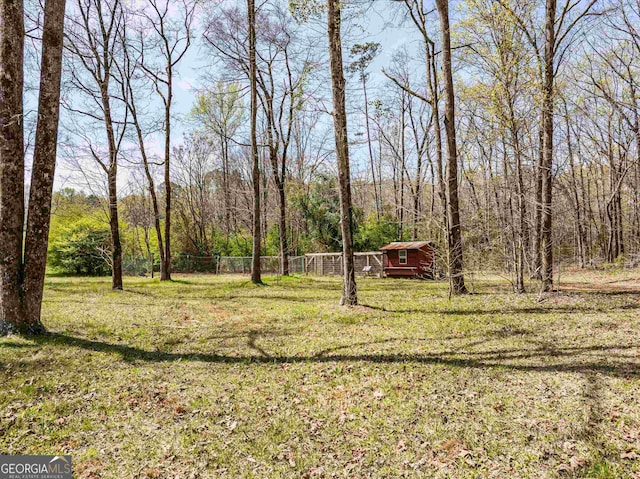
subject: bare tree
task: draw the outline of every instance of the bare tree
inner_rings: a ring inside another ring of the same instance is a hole
[[[247,9],[249,53],[248,56],[249,62],[249,83],[251,99],[250,112],[251,121],[250,132],[252,167],[253,201],[253,239],[252,258],[251,281],[255,284],[261,284],[261,265],[260,261],[261,249],[261,218],[260,195],[260,167],[258,151],[257,126],[258,103],[257,90],[256,33],[255,17],[256,15],[254,0],[247,0]]]
[[[463,294],[467,292],[464,281],[463,270],[463,251],[458,194],[458,157],[455,124],[455,95],[453,81],[451,51],[451,37],[450,33],[448,0],[435,0],[439,15],[442,43],[444,87],[445,91],[445,117],[444,121],[447,144],[448,157],[447,162],[447,199],[449,262],[449,270],[451,285],[451,289],[454,294]]]
[[[182,224],[182,231],[190,246],[189,250],[201,256],[209,256],[213,254],[211,241],[215,218],[214,213],[217,208],[213,196],[214,189],[213,144],[203,134],[193,133],[185,138],[184,144],[174,149],[174,154],[176,168],[175,175],[176,188],[180,191],[176,196],[176,212],[178,221]]]
[[[351,191],[350,166],[347,131],[347,120],[345,104],[345,80],[343,70],[341,30],[341,7],[338,0],[327,0],[329,53],[333,96],[333,115],[340,190],[340,219],[342,235],[343,263],[343,293],[341,301],[341,305],[357,305],[357,287],[355,279],[355,269],[353,251],[353,217]]]
[[[541,269],[542,291],[550,291],[553,286],[553,259],[552,214],[554,151],[554,121],[556,94],[555,81],[559,70],[565,60],[566,56],[582,25],[584,19],[598,14],[593,10],[598,0],[590,0],[582,5],[572,0],[565,0],[558,4],[557,0],[546,0],[544,23],[544,45],[540,46],[540,37],[533,22],[529,16],[516,13],[512,7],[503,0],[499,0],[501,5],[510,13],[524,33],[528,42],[534,51],[539,65],[542,79],[541,91],[542,95],[541,121],[542,127],[539,178],[540,221],[538,237],[541,257]]]
[[[527,98],[536,91],[526,85],[533,85],[536,79],[528,70],[527,66],[532,56],[523,33],[511,15],[502,8],[499,3],[488,1],[474,3],[466,13],[468,20],[462,30],[464,41],[472,45],[465,53],[465,62],[470,70],[477,73],[476,89],[479,90],[477,101],[485,107],[472,113],[481,117],[474,120],[473,126],[483,123],[486,131],[476,131],[489,142],[498,135],[502,145],[495,145],[503,149],[503,188],[507,195],[508,214],[504,218],[509,231],[509,248],[505,253],[509,258],[507,268],[515,273],[514,288],[516,292],[525,292],[524,276],[529,242],[528,209],[526,196],[525,161],[527,156],[525,136],[527,121],[533,108]],[[500,132],[492,135],[488,123],[495,120],[495,131]]]
[[[125,22],[119,33],[119,40],[122,51],[122,61],[115,64],[119,72],[120,84],[123,98],[130,116],[131,122],[135,130],[135,136],[142,161],[142,164],[147,182],[147,186],[153,211],[154,220],[153,222],[158,246],[161,269],[166,266],[164,245],[161,224],[161,215],[155,181],[152,171],[153,166],[157,165],[150,157],[146,144],[149,132],[143,124],[143,115],[140,110],[138,99],[140,91],[144,92],[147,85],[141,82],[145,79],[140,76],[143,46],[139,45],[138,51],[132,47],[134,40],[131,35],[131,30]]]
[[[289,275],[286,186],[289,160],[291,150],[295,120],[300,113],[305,102],[305,83],[313,68],[308,56],[300,48],[296,48],[294,40],[300,32],[296,31],[290,13],[279,8],[274,8],[269,12],[271,19],[261,19],[259,34],[263,48],[258,48],[257,81],[259,88],[259,97],[266,122],[266,140],[269,160],[277,193],[279,216],[278,220],[280,255],[280,271],[282,275]]]
[[[112,289],[123,289],[122,272],[122,250],[118,214],[118,196],[117,181],[119,157],[122,144],[125,138],[128,120],[128,110],[122,108],[124,99],[118,95],[118,73],[115,63],[120,61],[118,36],[124,20],[124,12],[119,0],[108,2],[104,0],[77,0],[73,15],[68,16],[70,27],[66,35],[66,48],[70,52],[72,61],[69,84],[74,93],[63,104],[69,112],[78,116],[82,121],[76,124],[74,134],[85,143],[91,157],[107,177],[108,205],[112,250]],[[104,130],[107,145],[106,160],[101,149],[102,141],[93,139],[87,132],[88,124],[99,123]]]
[[[144,18],[143,28],[139,33],[141,40],[148,34],[146,27],[151,27],[156,39],[149,44],[145,44],[144,39],[141,43],[141,66],[154,83],[156,92],[161,99],[164,109],[164,218],[164,256],[161,260],[161,280],[171,280],[171,204],[172,200],[171,185],[171,125],[174,90],[174,80],[177,66],[184,57],[191,44],[192,38],[192,25],[195,13],[196,3],[190,0],[182,0],[178,2],[173,2],[169,0],[147,0],[146,8],[141,9],[141,14]]]
[[[214,137],[218,147],[221,165],[221,177],[223,201],[222,210],[219,215],[224,228],[224,233],[228,247],[233,221],[233,209],[231,185],[232,167],[231,163],[232,149],[235,137],[245,118],[244,104],[242,100],[240,83],[232,82],[228,84],[223,81],[218,80],[214,85],[198,95],[196,99],[196,103],[191,110],[191,116],[200,123],[202,129],[208,134]]]
[[[349,71],[358,73],[363,88],[365,121],[368,151],[370,163],[375,203],[376,216],[379,222],[380,218],[381,202],[379,197],[378,186],[376,179],[376,170],[374,160],[370,126],[369,105],[367,90],[367,80],[369,75],[366,71],[378,54],[380,49],[380,43],[370,42],[365,44],[357,44],[352,47],[351,52],[355,59],[349,66]]]

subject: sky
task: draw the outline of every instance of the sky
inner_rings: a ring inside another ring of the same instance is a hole
[[[377,42],[381,44],[381,52],[370,66],[369,92],[370,100],[385,91],[386,80],[380,71],[384,67],[389,67],[394,53],[405,44],[411,54],[419,51],[418,37],[413,26],[408,23],[401,25],[400,17],[401,5],[379,0],[367,4],[366,10],[360,7],[355,15],[353,9],[343,16],[343,53],[345,65],[350,61],[349,49],[354,43]],[[172,142],[174,146],[180,143],[184,134],[193,126],[187,121],[186,117],[194,102],[197,91],[205,86],[208,79],[217,73],[211,66],[210,54],[202,43],[199,27],[195,33],[195,41],[179,65],[175,81],[174,100],[174,119],[172,123]],[[88,182],[85,174],[78,174],[77,169],[67,158],[59,158],[55,184],[56,190],[65,187],[87,190],[86,183],[95,181],[101,175],[92,176]],[[363,131],[362,98],[360,83],[354,78],[349,78],[348,83],[347,100],[350,106],[349,115],[349,133],[352,138]],[[326,21],[311,21],[303,26],[317,41],[318,48],[327,48],[326,37]],[[365,148],[356,146],[351,149],[353,175],[358,176],[366,170]],[[125,163],[119,171],[120,194],[124,193],[123,188],[131,179],[131,172]],[[159,155],[162,150],[162,144],[159,139],[149,141],[148,148]],[[26,100],[27,107],[33,109],[35,102],[35,96]],[[200,11],[197,24],[205,20],[206,11]],[[331,121],[330,115],[326,115],[327,127]],[[328,76],[328,59],[324,65]],[[63,121],[69,113],[62,111]],[[96,187],[94,193],[100,193],[100,187]],[[330,99],[330,89],[326,95]]]
[[[343,29],[343,57],[345,64],[350,60],[349,49],[353,43],[377,42],[381,44],[381,52],[370,66],[370,80],[372,92],[375,93],[385,81],[380,69],[390,66],[393,53],[405,44],[410,46],[419,40],[410,24],[400,25],[400,18],[393,20],[401,6],[387,5],[381,1],[377,1],[361,16],[354,18],[346,17]],[[209,72],[208,68],[210,64],[209,55],[199,37],[194,45],[188,52],[179,68],[179,79],[176,91],[176,112],[185,116],[189,111],[195,99],[195,94],[198,89],[203,87]],[[324,22],[303,25],[309,32],[320,40],[326,42],[325,24]],[[354,94],[359,94],[360,84],[350,79],[350,89]],[[181,136],[184,128],[176,128],[176,135]],[[329,67],[328,60],[325,66],[328,72]],[[201,73],[207,71],[205,75]]]

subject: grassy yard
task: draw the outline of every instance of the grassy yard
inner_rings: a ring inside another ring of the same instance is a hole
[[[338,278],[268,278],[265,287],[254,287],[241,277],[181,276],[170,285],[143,278],[128,278],[125,292],[110,292],[108,279],[48,278],[43,315],[51,335],[33,340],[12,337],[0,339],[0,453],[71,453],[78,478],[255,478],[304,477],[544,478],[554,477],[640,478],[640,280],[633,275],[592,275],[587,277],[565,276],[562,292],[541,298],[536,294],[517,296],[498,278],[475,280],[475,294],[448,300],[446,283],[371,279],[359,281],[361,306],[345,310],[337,305],[341,286]]]

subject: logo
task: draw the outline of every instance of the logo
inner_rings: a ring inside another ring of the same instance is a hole
[[[36,455],[10,456],[2,455],[0,458],[0,479],[72,479],[72,463],[71,456],[42,456]]]

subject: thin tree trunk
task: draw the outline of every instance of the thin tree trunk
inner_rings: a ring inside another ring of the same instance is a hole
[[[568,153],[569,164],[571,172],[571,183],[572,195],[574,206],[574,211],[576,222],[576,239],[578,266],[580,268],[585,268],[584,237],[580,203],[580,198],[578,193],[578,189],[575,171],[574,151],[573,148],[571,134],[571,127],[566,102],[564,102],[565,112],[565,117],[566,137]]]
[[[142,135],[142,132],[135,119],[140,148],[144,166],[145,173],[148,183],[148,188],[151,199],[154,218],[154,227],[156,234],[160,259],[161,271],[165,266],[165,255],[160,218],[160,210],[156,192],[155,189],[155,183],[151,173]],[[152,270],[152,278],[153,276],[153,268]]]
[[[405,183],[404,185],[406,166],[406,145],[405,132],[406,126],[405,113],[405,92],[401,91],[401,107],[400,138],[400,159],[401,163],[400,168],[400,183],[399,187],[400,195],[399,211],[398,234],[398,240],[402,242],[404,234],[404,197]]]
[[[257,82],[256,49],[255,14],[255,7],[254,0],[247,0],[248,9],[249,45],[249,59],[251,102],[251,147],[252,169],[253,199],[253,243],[252,258],[251,281],[255,284],[261,284],[261,266],[260,262],[261,248],[261,223],[260,170],[257,139]]]
[[[109,210],[109,216],[110,230],[112,242],[112,290],[123,290],[122,269],[122,251],[119,228],[119,219],[117,201],[117,185],[116,181],[117,175],[117,164],[114,163],[108,173],[108,188]]]
[[[544,131],[544,150],[542,170],[542,217],[541,240],[542,264],[542,291],[550,291],[553,286],[553,254],[552,231],[552,184],[553,176],[552,171],[554,146],[553,145],[554,115],[554,82],[555,68],[554,61],[556,44],[555,39],[556,0],[547,0],[546,5],[545,28],[546,32],[545,47],[545,67],[543,101]]]
[[[538,164],[536,166],[536,180],[535,199],[533,247],[533,254],[531,272],[531,277],[541,280],[542,258],[541,249],[542,227],[542,184],[544,157],[544,114],[542,114],[540,123],[539,136]]]
[[[427,69],[427,78],[428,86],[432,100],[434,129],[436,142],[436,167],[438,191],[445,225],[448,224],[447,207],[446,186],[444,181],[443,162],[443,146],[439,104],[440,100],[438,90],[438,81],[436,65],[436,58],[434,52],[430,50],[428,44],[426,50],[428,60]]]
[[[165,129],[164,172],[165,205],[164,246],[164,259],[161,258],[161,281],[171,281],[171,224],[172,202],[172,192],[170,172],[171,123],[172,85],[172,71],[171,60],[169,60],[167,66],[167,94],[165,106]]]
[[[342,234],[343,258],[343,293],[340,304],[347,305],[357,305],[357,289],[355,277],[352,231],[353,225],[349,159],[345,97],[345,82],[343,70],[341,35],[341,16],[339,0],[328,0],[328,30],[329,50],[333,95],[333,113],[340,191],[341,228]]]
[[[142,128],[139,121],[137,109],[135,101],[135,93],[131,81],[132,71],[130,59],[125,44],[125,70],[126,74],[124,79],[126,91],[126,95],[124,95],[128,100],[127,107],[131,115],[132,121],[136,131],[136,135],[140,152],[143,162],[144,171],[148,184],[148,190],[150,195],[154,217],[154,227],[157,239],[161,270],[165,268],[165,255],[161,225],[160,218],[160,209],[156,191],[155,182],[151,173],[150,166],[144,139]],[[153,269],[153,261],[151,261],[151,274],[153,279],[154,274]]]
[[[420,215],[421,206],[422,186],[423,157],[425,152],[425,145],[427,141],[426,137],[428,128],[424,131],[424,136],[422,142],[419,139],[419,134],[417,126],[414,120],[413,111],[411,107],[412,103],[410,99],[409,117],[411,124],[416,152],[416,165],[415,184],[410,182],[413,201],[413,218],[412,239],[417,241],[418,233],[418,226]],[[429,123],[431,123],[433,118],[431,118]]]
[[[104,110],[104,115],[105,126],[109,148],[109,165],[103,167],[107,175],[108,189],[108,203],[110,230],[112,250],[112,289],[119,290],[123,289],[122,270],[122,250],[119,229],[117,187],[118,151],[113,126],[110,103],[110,97],[108,92],[110,76],[105,74],[105,81],[101,83],[100,87],[101,93],[101,98]]]
[[[449,14],[448,0],[435,0],[440,19],[440,25],[442,37],[443,69],[445,88],[445,130],[447,141],[448,158],[447,163],[448,217],[449,271],[451,279],[452,294],[463,294],[467,292],[464,281],[463,270],[463,250],[458,197],[457,148],[455,126],[455,97],[452,73],[451,44],[450,37]]]
[[[223,147],[223,185],[224,207],[225,237],[225,243],[228,249],[231,229],[231,206],[229,182],[229,153],[228,140],[225,135],[221,135],[221,140]]]
[[[362,82],[365,106],[365,119],[367,136],[368,150],[370,162],[374,193],[374,197],[376,212],[376,217],[379,222],[380,220],[380,199],[378,195],[377,183],[375,169],[370,129],[368,102],[368,95],[366,85],[366,74],[362,71]]]
[[[526,218],[527,212],[524,183],[522,163],[522,154],[519,127],[516,119],[514,110],[515,106],[511,95],[509,95],[509,111],[512,134],[513,145],[516,162],[516,181],[518,212],[518,232],[516,248],[516,292],[521,293],[526,293],[524,281],[524,271],[526,260],[526,248],[529,241],[529,233]]]
[[[284,184],[278,182],[279,221],[279,237],[280,249],[281,273],[284,277],[289,275],[288,255],[287,227],[286,222],[286,194]]]
[[[516,167],[519,223],[518,227],[517,259],[516,291],[519,293],[526,293],[524,281],[524,270],[526,261],[525,254],[526,245],[528,242],[528,229],[526,221],[526,202],[524,186],[524,182],[522,168],[522,157],[520,149],[520,143],[519,136],[516,129],[514,132],[514,143],[516,150]]]

